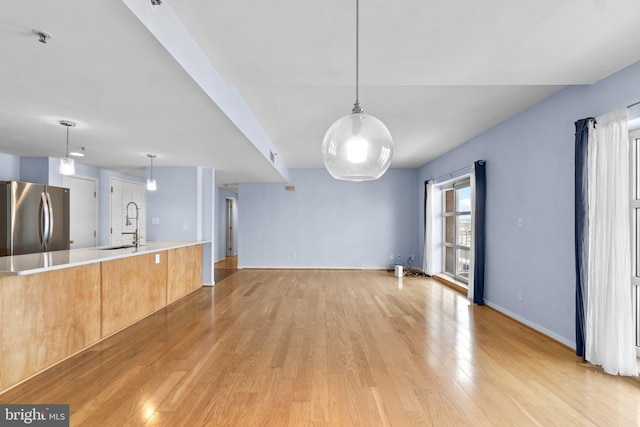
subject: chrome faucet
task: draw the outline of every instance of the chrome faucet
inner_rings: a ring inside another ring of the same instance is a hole
[[[125,225],[130,227],[131,223],[131,219],[135,219],[136,225],[135,231],[129,232],[122,232],[121,235],[126,235],[130,234],[133,235],[133,243],[137,249],[140,243],[139,228],[139,210],[138,206],[135,202],[131,201],[126,206],[126,214]],[[129,216],[129,206],[132,205],[135,207],[135,218]]]

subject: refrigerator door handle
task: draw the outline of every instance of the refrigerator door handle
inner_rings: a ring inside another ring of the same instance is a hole
[[[46,193],[42,192],[41,197],[39,209],[39,236],[41,245],[43,250],[46,250],[47,244],[47,239],[49,227],[49,210],[47,205],[48,203]]]
[[[50,192],[46,192],[47,202],[49,215],[49,226],[47,236],[47,247],[49,244],[53,236],[54,228],[54,221],[53,204],[51,198]]]

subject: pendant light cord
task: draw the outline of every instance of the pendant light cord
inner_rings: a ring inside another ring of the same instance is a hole
[[[359,103],[359,0],[356,0],[356,103]]]
[[[69,126],[66,126],[66,151],[65,158],[68,158],[69,156]]]
[[[66,127],[66,149],[65,158],[69,158],[69,128],[71,127],[75,127],[76,123],[66,120],[61,120],[60,119],[59,124]]]
[[[359,0],[356,0],[356,99],[352,111],[353,114],[360,113],[364,112],[360,105],[359,100]]]

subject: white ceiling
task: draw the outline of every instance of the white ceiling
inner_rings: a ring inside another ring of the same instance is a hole
[[[284,180],[266,157],[210,98],[122,1],[50,0],[12,1],[4,6],[0,19],[0,152],[22,156],[64,156],[65,130],[57,121],[64,119],[79,122],[70,132],[70,144],[85,146],[87,155],[79,162],[143,177],[148,153],[158,154],[155,166],[199,166],[215,168],[217,185],[245,182],[276,182]],[[393,168],[419,167],[567,85],[592,84],[640,59],[640,2],[636,0],[462,0],[404,1],[362,0],[360,6],[360,100],[366,112],[383,120],[394,137]],[[355,96],[355,1],[331,0],[316,2],[293,0],[254,1],[240,0],[164,0],[155,13],[169,13],[177,17],[226,84],[238,91],[270,140],[279,159],[289,168],[322,167],[320,148],[324,134],[334,121],[350,112]],[[41,29],[54,35],[47,44],[40,44],[31,30]],[[148,6],[148,0],[126,0]]]

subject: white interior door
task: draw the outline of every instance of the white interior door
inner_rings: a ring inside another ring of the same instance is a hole
[[[62,181],[62,186],[70,189],[70,249],[93,247],[96,246],[97,238],[98,218],[97,195],[98,182],[96,178],[73,176],[63,176]]]
[[[146,244],[146,188],[144,184],[124,180],[116,178],[111,178],[110,217],[110,235],[109,244],[112,246],[116,245],[129,244],[133,243],[133,235],[129,234],[121,234],[124,232],[131,232],[135,231],[137,226],[139,232],[141,245]],[[138,209],[136,222],[136,206]],[[135,205],[130,204],[132,201]]]

